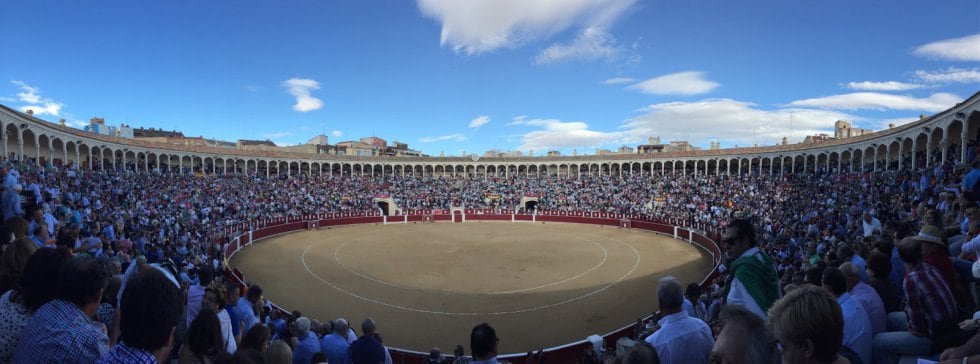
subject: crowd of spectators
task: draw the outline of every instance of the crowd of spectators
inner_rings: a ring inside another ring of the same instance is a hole
[[[822,170],[793,174],[752,173],[734,176],[697,174],[664,176],[648,172],[622,175],[542,176],[310,176],[206,175],[123,170],[91,171],[3,162],[0,210],[5,219],[0,232],[0,362],[270,362],[391,363],[391,359],[373,320],[363,319],[359,336],[345,319],[323,321],[273,309],[257,284],[243,289],[223,279],[225,228],[263,219],[342,211],[357,212],[376,211],[374,196],[390,195],[403,210],[430,210],[456,207],[516,210],[523,196],[539,197],[537,209],[623,213],[650,219],[670,219],[716,231],[725,256],[716,279],[703,287],[666,277],[656,290],[660,312],[637,324],[632,351],[617,360],[601,349],[587,354],[586,361],[615,360],[626,362],[774,362],[780,355],[784,362],[894,362],[902,355],[980,361],[980,328],[975,283],[979,281],[980,217],[978,213],[980,162],[971,146],[967,165],[957,161],[929,164],[922,158],[880,172],[840,173]],[[456,351],[455,363],[495,361],[497,335],[489,325],[480,325],[471,332],[472,359]],[[451,361],[435,350],[434,362]],[[541,364],[545,354],[527,355]],[[947,155],[960,155],[954,144]]]

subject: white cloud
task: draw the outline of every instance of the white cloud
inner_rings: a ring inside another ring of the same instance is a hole
[[[917,110],[935,112],[944,110],[963,100],[955,95],[947,93],[936,93],[926,98],[918,98],[910,96],[888,94],[869,92],[848,93],[850,94],[835,95],[794,101],[789,105],[798,106],[850,110],[864,109],[879,110]]]
[[[29,104],[18,107],[20,111],[25,112],[31,109],[35,115],[44,115],[59,116],[61,110],[64,105],[61,103],[51,99],[43,97],[39,88],[27,84],[22,81],[12,79],[11,83],[21,89],[17,96],[17,100]]]
[[[635,78],[621,77],[614,77],[616,78],[611,78],[600,82],[601,84],[610,85],[629,83],[635,82]]]
[[[893,118],[878,120],[876,129],[887,129],[889,126],[889,124],[894,124],[895,128],[896,127],[913,122],[919,120],[919,117],[906,117],[902,118]]]
[[[17,80],[13,80],[10,82],[22,90],[17,94],[19,101],[34,104],[40,103],[41,101],[40,92],[38,88],[28,85],[21,81]]]
[[[862,82],[850,82],[846,84],[846,87],[853,90],[872,91],[903,91],[925,87],[923,85],[893,81],[880,82],[866,81]]]
[[[469,128],[477,129],[477,130],[484,125],[488,124],[491,120],[489,116],[485,115],[482,115],[472,120],[469,124]]]
[[[755,144],[764,145],[774,145],[781,142],[782,137],[787,137],[792,141],[800,141],[807,135],[822,133],[833,133],[833,123],[838,120],[861,120],[856,116],[836,111],[795,108],[787,108],[772,110],[760,110],[752,103],[728,99],[708,99],[694,102],[674,102],[655,104],[641,109],[642,115],[627,120],[622,127],[627,130],[633,140],[644,140],[652,136],[659,136],[664,140],[685,140],[695,145],[703,145],[709,141],[718,140],[724,144],[746,146]]]
[[[71,127],[82,129],[90,124],[90,122],[88,121],[76,119],[66,119],[66,124]]]
[[[944,70],[931,71],[919,70],[915,71],[914,74],[916,78],[922,81],[932,83],[980,83],[980,69],[976,68],[970,69],[965,69],[953,67],[950,67]]]
[[[265,138],[270,139],[280,139],[284,137],[292,135],[292,132],[276,132],[278,133],[265,134],[261,135]]]
[[[22,106],[19,108],[21,112],[26,112],[30,109],[34,115],[42,115],[46,114],[54,116],[58,116],[63,105],[59,103],[49,103],[51,102],[38,105],[32,105]]]
[[[515,48],[529,41],[543,38],[576,26],[584,28],[595,26],[604,28],[610,25],[637,0],[417,0],[418,6],[423,15],[434,19],[441,24],[440,44],[451,48],[456,52],[470,55],[483,53],[502,48]]]
[[[333,130],[331,133],[332,136],[335,137],[340,137],[344,135],[344,134],[342,131],[338,130]]]
[[[649,94],[664,95],[682,95],[687,96],[707,93],[720,86],[718,83],[704,79],[704,72],[692,71],[688,71],[670,74],[649,79],[632,85],[626,88]]]
[[[323,107],[323,102],[318,98],[311,96],[311,92],[320,88],[319,82],[309,79],[292,78],[282,82],[282,87],[286,88],[287,93],[288,93],[296,98],[296,104],[293,105],[292,109],[299,112],[307,112],[319,109]]]
[[[424,137],[419,139],[419,143],[427,143],[443,141],[450,141],[448,140],[459,142],[465,141],[467,139],[464,135],[456,133],[457,134],[452,134],[440,136],[430,137]]]
[[[620,51],[615,45],[616,41],[614,37],[603,29],[596,27],[588,27],[569,44],[555,44],[541,51],[535,58],[535,64],[548,64],[567,60],[576,59],[591,61],[602,59],[607,61],[611,61],[615,59]]]
[[[530,132],[522,136],[521,145],[516,149],[525,151],[532,150],[544,151],[552,149],[593,147],[614,142],[626,142],[628,136],[627,132],[606,132],[589,130],[589,125],[583,122],[565,122],[555,119],[533,119],[529,120],[521,119],[510,123],[514,125],[540,126],[544,129]]]
[[[930,43],[918,47],[913,51],[917,55],[932,58],[956,61],[980,61],[980,33],[959,38],[942,40]]]

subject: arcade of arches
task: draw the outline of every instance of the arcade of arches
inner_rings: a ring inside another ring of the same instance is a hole
[[[368,175],[464,176],[473,177],[547,176],[570,177],[586,175],[675,174],[773,174],[820,171],[860,172],[904,167],[904,163],[924,159],[927,164],[936,161],[962,161],[966,159],[966,148],[961,148],[960,155],[950,156],[947,147],[953,143],[964,145],[970,140],[976,140],[980,129],[980,92],[951,109],[915,123],[874,133],[850,143],[815,144],[807,150],[800,145],[752,148],[752,154],[739,149],[690,152],[679,155],[623,155],[564,157],[489,158],[475,161],[456,157],[391,158],[312,155],[308,158],[249,155],[249,151],[177,146],[101,136],[47,122],[0,105],[0,125],[3,155],[10,159],[43,165],[73,165],[82,169],[126,168],[130,170],[214,174],[256,173],[267,175]]]

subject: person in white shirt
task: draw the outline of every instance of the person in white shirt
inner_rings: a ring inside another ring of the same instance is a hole
[[[662,279],[657,291],[658,300],[662,317],[658,322],[660,328],[644,340],[654,346],[661,363],[708,363],[711,350],[714,345],[714,341],[711,329],[703,321],[689,316],[683,308],[684,294],[683,288],[677,279],[669,276]]]
[[[873,235],[876,230],[880,234],[883,230],[880,220],[872,216],[870,212],[865,211],[863,215],[863,219],[862,223],[863,227],[863,237],[869,237]]]

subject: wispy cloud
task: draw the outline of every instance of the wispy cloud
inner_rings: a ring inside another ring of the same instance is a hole
[[[338,138],[343,136],[344,134],[342,131],[338,130],[333,130],[331,133],[332,136],[334,137],[338,137]]]
[[[965,69],[954,67],[950,67],[944,70],[928,71],[922,70],[918,70],[914,72],[915,77],[923,82],[944,84],[951,83],[980,83],[980,68]]]
[[[491,122],[491,121],[490,117],[486,115],[483,115],[473,119],[469,124],[469,128],[479,130],[479,128]]]
[[[541,151],[568,148],[581,148],[594,147],[615,142],[627,142],[628,133],[623,131],[609,132],[590,130],[587,123],[578,121],[566,122],[556,119],[521,119],[510,123],[516,125],[536,126],[542,128],[523,134],[521,138],[521,145],[516,149],[526,151],[534,150]]]
[[[585,29],[592,27],[608,28],[627,9],[634,4],[636,0],[584,0],[566,1],[544,0],[497,0],[491,1],[469,0],[418,0],[417,4],[422,14],[441,23],[440,45],[449,47],[457,53],[472,55],[488,52],[503,48],[515,48],[527,42],[544,38],[574,27]]]
[[[862,119],[854,115],[836,111],[799,108],[783,108],[772,110],[760,109],[753,103],[724,98],[722,99],[708,99],[692,102],[670,102],[650,105],[640,110],[642,114],[628,120],[622,126],[630,134],[633,139],[659,136],[665,140],[685,140],[695,145],[702,145],[713,140],[718,140],[725,144],[745,146],[756,144],[763,145],[773,145],[779,143],[784,136],[797,142],[807,135],[833,132],[833,122],[837,120],[857,121]]]
[[[320,84],[316,80],[308,79],[292,78],[282,82],[282,87],[284,87],[288,93],[296,98],[296,102],[292,107],[293,110],[300,112],[307,112],[317,110],[323,107],[323,101],[310,95],[312,91],[320,89]]]
[[[513,118],[511,122],[510,122],[505,126],[522,125],[524,122],[528,117],[527,115],[521,115]]]
[[[443,141],[452,141],[461,142],[466,140],[466,137],[464,135],[457,133],[453,134],[439,136],[425,137],[419,139],[419,143],[429,143]]]
[[[28,110],[32,110],[35,115],[44,115],[59,116],[61,110],[64,105],[56,101],[42,96],[39,88],[27,84],[19,80],[13,80],[10,82],[21,90],[17,93],[17,100],[27,104],[17,108],[24,113]]]
[[[246,85],[243,87],[246,91],[251,92],[257,92],[261,90],[261,87],[254,85]]]
[[[956,61],[980,61],[980,33],[959,38],[947,39],[929,43],[918,47],[914,50],[914,54],[925,57],[932,58]]]
[[[292,132],[278,132],[276,133],[265,134],[261,135],[265,138],[270,139],[279,139],[288,136],[292,135]]]
[[[612,85],[630,83],[634,82],[635,80],[634,78],[622,77],[614,77],[616,78],[612,78],[605,80],[599,83],[606,85]]]
[[[845,85],[848,89],[864,91],[902,91],[916,89],[924,87],[924,85],[918,84],[908,83],[893,81],[878,82],[868,81],[861,82],[850,82]]]
[[[859,92],[855,93],[828,96],[794,101],[789,104],[795,106],[848,110],[868,109],[873,110],[910,110],[935,112],[944,110],[963,100],[958,96],[947,93],[936,93],[926,98],[918,98],[911,96],[887,94],[870,92]]]
[[[571,43],[563,44],[555,44],[544,49],[535,58],[535,63],[540,65],[554,63],[569,60],[578,60],[593,61],[601,59],[608,61],[614,60],[620,52],[616,45],[616,41],[614,37],[604,29],[597,27],[588,27],[579,34]]]
[[[704,72],[694,71],[687,71],[670,74],[649,79],[632,85],[626,88],[649,94],[662,95],[679,95],[686,96],[703,94],[711,91],[721,85],[717,83],[704,78]]]

